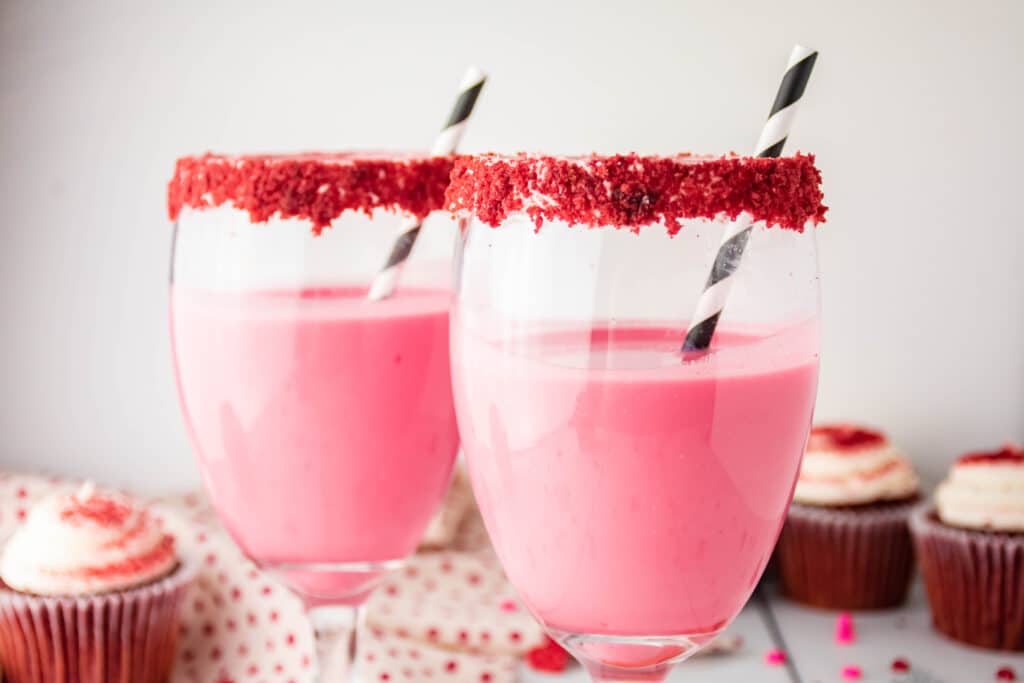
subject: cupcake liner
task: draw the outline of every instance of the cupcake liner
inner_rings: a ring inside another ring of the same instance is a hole
[[[940,521],[932,506],[916,511],[911,520],[911,527],[922,573],[931,608],[933,624],[938,631],[955,640],[984,648],[1011,651],[1024,651],[1024,533],[1011,533],[964,529],[946,525]]]
[[[189,566],[181,565],[170,575],[154,583],[120,592],[80,597],[48,597],[23,594],[4,588],[0,590],[0,664],[7,683],[165,683],[169,677],[178,635],[178,612],[184,596],[195,573]]]
[[[900,606],[907,598],[914,567],[913,546],[907,521],[919,502],[912,500],[855,507],[827,508],[796,504],[791,506],[776,549],[776,563],[782,591],[790,598],[809,605],[827,609],[881,609]]]

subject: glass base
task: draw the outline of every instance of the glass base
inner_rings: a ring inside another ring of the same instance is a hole
[[[261,567],[302,599],[307,609],[323,606],[361,605],[387,574],[403,566],[403,559],[377,562],[326,563],[262,563]]]
[[[608,682],[619,681],[660,681],[664,679],[673,665],[690,657],[718,636],[722,631],[696,634],[658,636],[625,636],[584,634],[548,629],[550,636],[577,658],[588,671],[594,681]]]

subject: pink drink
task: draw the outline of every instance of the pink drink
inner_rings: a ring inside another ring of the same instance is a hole
[[[736,615],[754,588],[776,540],[793,487],[812,414],[817,378],[817,325],[814,321],[767,336],[762,332],[719,329],[711,356],[683,364],[677,349],[684,334],[678,329],[628,327],[517,334],[507,330],[474,330],[472,321],[453,325],[453,379],[461,433],[479,503],[505,569],[530,609],[550,628],[572,633],[635,636],[715,633]]]
[[[458,443],[449,376],[448,333],[449,292],[403,290],[384,302],[367,302],[364,290],[333,289],[250,293],[213,293],[177,288],[171,294],[172,336],[184,413],[208,490],[222,520],[248,555],[265,564],[361,563],[400,560],[412,552],[445,490]]]

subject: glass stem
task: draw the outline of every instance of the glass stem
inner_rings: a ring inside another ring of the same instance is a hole
[[[307,612],[313,627],[316,649],[314,682],[319,683],[355,683],[360,680],[358,676],[357,647],[358,633],[365,619],[365,609],[361,606],[339,605],[308,607]]]

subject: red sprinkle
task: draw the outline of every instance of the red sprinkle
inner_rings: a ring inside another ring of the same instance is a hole
[[[779,665],[784,664],[787,660],[785,652],[779,649],[769,649],[764,656],[764,660],[767,664],[774,665]]]
[[[995,680],[1004,681],[1013,681],[1018,680],[1014,669],[1008,666],[999,669],[996,673]]]
[[[445,198],[447,208],[453,212],[473,214],[486,224],[496,227],[512,213],[526,212],[539,228],[543,222],[556,220],[593,227],[609,225],[637,231],[643,226],[664,221],[671,235],[680,231],[680,219],[734,217],[746,211],[756,220],[802,232],[806,223],[822,223],[826,209],[820,187],[821,177],[812,155],[772,158],[679,156],[671,157],[645,157],[634,154],[575,158],[525,155],[505,156],[490,154],[457,158]]]
[[[911,668],[909,662],[905,659],[901,658],[897,658],[892,661],[891,666],[891,670],[895,673],[904,673],[909,672]]]
[[[847,665],[841,671],[842,678],[846,680],[859,680],[862,676],[862,671],[860,667],[855,665]]]
[[[87,520],[104,527],[113,527],[122,526],[132,514],[132,506],[104,497],[94,495],[82,501],[74,496],[70,496],[69,503],[61,512],[60,516],[62,520],[71,522]]]
[[[835,641],[840,644],[845,644],[854,643],[856,636],[852,615],[847,612],[843,612],[837,617],[834,632]]]
[[[852,424],[831,424],[829,425],[817,425],[812,428],[808,444],[808,450],[831,450],[851,452],[866,448],[884,445],[887,441],[885,435],[878,431]]]
[[[561,672],[566,669],[569,659],[569,653],[556,642],[547,637],[544,644],[527,652],[526,657],[527,664],[535,670],[546,672]]]
[[[994,464],[1006,463],[1007,464],[1017,464],[1024,465],[1024,449],[1011,444],[1009,444],[996,451],[978,452],[969,453],[961,457],[957,460],[957,465]]]
[[[361,152],[357,153],[315,153],[292,155],[260,155],[230,156],[209,154],[178,159],[173,177],[168,186],[168,215],[172,221],[177,219],[183,207],[202,209],[229,204],[248,213],[252,222],[265,222],[274,216],[309,220],[316,235],[348,209],[368,213],[377,208],[400,210],[421,219],[442,208],[453,157],[430,157],[425,155]]]

